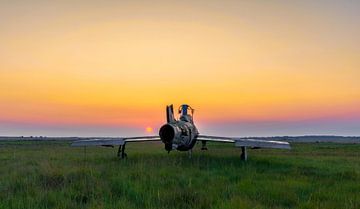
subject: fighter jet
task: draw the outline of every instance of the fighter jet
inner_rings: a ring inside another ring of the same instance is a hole
[[[247,160],[247,148],[266,148],[287,149],[291,149],[291,148],[288,142],[264,140],[240,137],[209,136],[200,134],[193,120],[194,109],[187,104],[183,104],[178,108],[179,116],[178,120],[174,116],[173,104],[166,107],[166,117],[167,123],[162,126],[159,130],[159,135],[155,136],[122,137],[116,138],[104,138],[81,140],[73,142],[71,146],[101,146],[110,147],[119,146],[117,156],[124,159],[127,155],[125,152],[126,143],[157,141],[161,141],[164,145],[165,150],[168,152],[175,150],[182,151],[188,151],[190,157],[197,140],[202,142],[201,150],[207,150],[206,142],[212,142],[233,143],[237,147],[241,148],[241,153],[240,158],[243,160]]]

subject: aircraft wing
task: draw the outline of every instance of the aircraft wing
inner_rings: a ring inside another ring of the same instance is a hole
[[[107,146],[124,145],[125,143],[132,142],[136,142],[155,141],[160,141],[160,137],[158,136],[141,136],[139,137],[130,137],[110,138],[94,138],[83,140],[74,141],[71,145],[72,146]]]
[[[219,142],[230,143],[234,143],[236,147],[253,147],[266,148],[287,149],[291,149],[290,144],[287,142],[280,141],[266,140],[255,139],[240,137],[229,137],[213,136],[199,135],[197,139],[197,140],[202,141],[210,141]]]

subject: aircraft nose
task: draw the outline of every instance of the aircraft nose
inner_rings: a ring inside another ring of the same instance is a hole
[[[175,130],[173,126],[169,124],[166,124],[162,126],[159,131],[159,135],[161,139],[164,143],[171,143],[173,140],[175,136]]]
[[[159,133],[160,138],[165,145],[165,149],[168,151],[171,151],[173,148],[173,142],[176,134],[175,129],[172,125],[168,124],[165,124],[160,128]]]

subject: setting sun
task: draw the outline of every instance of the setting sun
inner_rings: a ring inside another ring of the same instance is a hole
[[[146,127],[146,132],[149,133],[153,133],[153,128],[151,127]]]

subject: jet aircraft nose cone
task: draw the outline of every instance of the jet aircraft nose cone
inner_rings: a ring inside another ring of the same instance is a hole
[[[163,143],[168,144],[172,144],[173,141],[175,136],[175,130],[173,126],[169,124],[166,124],[162,126],[159,131],[159,135]]]

